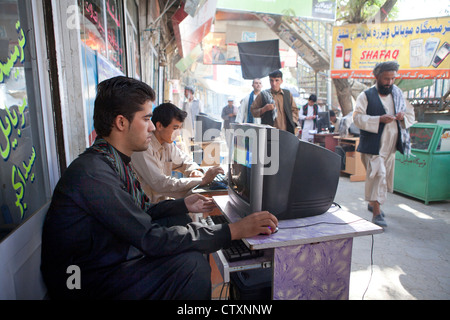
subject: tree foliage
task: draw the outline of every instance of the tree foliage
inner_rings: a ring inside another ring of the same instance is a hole
[[[337,0],[337,16],[336,20],[338,24],[355,24],[367,22],[371,20],[379,13],[381,8],[388,7],[386,11],[388,15],[389,19],[395,19],[398,13],[398,9],[394,7],[396,1],[388,0]],[[381,21],[385,21],[382,18]]]

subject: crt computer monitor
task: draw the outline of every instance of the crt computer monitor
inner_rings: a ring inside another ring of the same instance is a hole
[[[324,112],[320,112],[318,113],[317,124],[317,132],[319,133],[323,131],[329,130],[331,126],[330,117],[330,115],[328,111]]]
[[[219,137],[220,137],[220,133],[222,128],[222,122],[204,113],[199,113],[196,117],[195,136],[194,140],[198,142],[205,142],[212,141]]]
[[[330,208],[334,200],[339,180],[341,162],[339,155],[322,147],[300,140],[291,133],[268,126],[251,124],[232,124],[233,134],[230,148],[228,178],[228,192],[231,204],[241,217],[257,211],[268,211],[275,215],[279,220],[300,218],[323,214]]]

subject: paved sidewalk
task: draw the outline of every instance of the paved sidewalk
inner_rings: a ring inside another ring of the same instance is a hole
[[[382,207],[386,215],[385,219],[388,225],[384,233],[373,236],[373,268],[371,268],[371,259],[372,236],[354,237],[353,246],[352,267],[350,283],[350,300],[357,300],[392,300],[450,300],[450,201],[435,202],[425,205],[423,201],[397,193],[389,194],[387,201]],[[347,176],[341,176],[335,200],[342,208],[370,221],[373,214],[367,210],[367,203],[364,199],[364,182],[351,182]]]

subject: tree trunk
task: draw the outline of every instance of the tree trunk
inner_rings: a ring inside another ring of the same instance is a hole
[[[352,97],[356,100],[358,96],[360,93],[368,88],[366,85],[359,81],[355,79],[350,79],[349,82],[350,88],[352,95]]]
[[[336,89],[336,93],[343,115],[344,116],[351,112],[353,109],[351,88],[348,79],[333,79],[333,82]]]
[[[375,16],[372,19],[368,19],[369,23],[380,23],[385,21],[389,13],[395,5],[397,1],[398,0],[386,0],[386,1]]]

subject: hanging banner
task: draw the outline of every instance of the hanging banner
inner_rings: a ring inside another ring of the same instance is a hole
[[[449,56],[450,48],[450,17],[444,17],[416,20],[390,22],[375,24],[353,24],[333,28],[333,47],[331,66],[331,78],[373,78],[372,71],[376,64],[380,62],[395,60],[400,64],[399,78],[408,79],[419,79],[450,78],[450,60]]]
[[[175,66],[182,72],[185,72],[188,68],[192,66],[194,62],[196,62],[201,55],[202,53],[201,45],[199,43],[194,49],[189,52],[190,53],[183,58],[182,58],[177,62]]]
[[[191,51],[197,46],[210,31],[215,16],[217,0],[208,0],[198,10],[194,18],[184,11],[184,2],[177,11],[171,16],[175,37],[177,44],[179,55],[184,58],[188,56]]]
[[[270,40],[254,42],[242,42],[237,44],[238,46],[239,53],[242,71],[242,75],[244,79],[253,79],[266,77],[271,72],[281,68],[279,49],[279,39],[274,40]]]
[[[297,54],[291,49],[288,50],[279,48],[279,52],[280,56],[281,68],[288,67],[297,67]],[[227,46],[227,51],[226,64],[231,65],[239,65],[241,64],[238,47],[238,43],[229,43]]]

